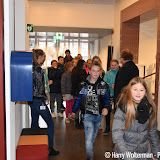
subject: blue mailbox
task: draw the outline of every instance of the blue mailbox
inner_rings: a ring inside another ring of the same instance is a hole
[[[32,101],[33,97],[33,93],[32,70],[32,59],[33,55],[32,52],[18,52],[14,51],[12,52],[11,53],[11,101]]]

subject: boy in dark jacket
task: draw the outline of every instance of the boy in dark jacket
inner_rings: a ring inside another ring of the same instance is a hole
[[[58,59],[58,67],[61,71],[61,75],[65,72],[64,65],[64,58],[61,56],[59,56]],[[65,109],[64,105],[63,104],[63,99],[62,97],[61,108],[62,113]]]
[[[90,69],[89,71],[90,75],[87,77],[86,81],[82,83],[82,86],[76,101],[74,105],[72,116],[75,117],[75,114],[79,107],[81,102],[81,106],[83,106],[84,114],[84,122],[85,136],[85,140],[86,152],[87,160],[93,160],[94,157],[93,146],[98,130],[102,120],[102,117],[108,114],[109,106],[108,108],[109,102],[109,93],[108,95],[109,88],[107,84],[100,78],[100,74],[102,69],[100,64],[96,62],[92,64]]]
[[[60,69],[57,66],[57,61],[55,60],[54,59],[51,63],[51,68],[48,69],[48,77],[49,81],[50,93],[50,102],[51,114],[53,118],[56,117],[54,111],[54,104],[56,98],[57,104],[57,112],[59,117],[63,117],[62,113],[61,112],[62,95],[61,92],[61,77],[62,73]]]

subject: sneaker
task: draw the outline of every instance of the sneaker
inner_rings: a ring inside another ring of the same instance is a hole
[[[53,111],[51,114],[52,118],[56,118],[56,115]]]
[[[63,114],[62,113],[58,113],[58,116],[61,118],[63,118]]]
[[[70,123],[70,122],[69,118],[66,118],[65,121],[65,123]]]
[[[69,114],[68,118],[69,116],[69,120],[74,121],[74,118],[71,117],[73,116]]]
[[[49,148],[49,156],[55,156],[59,154],[60,152],[55,150],[54,148]]]
[[[103,135],[107,136],[107,134],[108,136],[110,132],[110,128],[106,128],[104,132],[103,131]]]

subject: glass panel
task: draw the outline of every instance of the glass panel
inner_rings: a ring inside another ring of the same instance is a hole
[[[29,51],[33,51],[31,50],[35,48],[35,41],[30,41],[29,44]]]
[[[38,42],[39,41],[43,42],[46,41],[46,38],[38,38]]]
[[[60,42],[60,45],[59,52],[58,56],[63,56],[64,57],[65,56],[64,52],[65,52],[64,46],[64,42]]]
[[[69,49],[68,42],[65,42],[64,45],[64,52],[66,51],[65,50]],[[65,53],[64,53],[64,57],[65,57]]]
[[[35,36],[35,32],[29,32],[29,36]]]
[[[51,65],[51,61],[55,59],[56,50],[55,45],[53,42],[47,42],[47,48],[46,57],[47,63],[47,67],[50,67]]]
[[[76,57],[78,54],[78,42],[74,42],[73,45],[72,49],[73,48],[72,50],[73,54],[73,57]]]
[[[79,41],[84,42],[88,42],[88,39],[82,39]]]
[[[69,35],[69,33],[63,33],[65,38],[65,36],[68,37]]]
[[[70,37],[78,37],[79,35],[79,33],[70,33]]]
[[[53,32],[47,32],[47,35],[50,36],[54,36],[55,33]]]
[[[89,34],[87,33],[80,33],[80,37],[89,37]]]
[[[35,38],[29,38],[30,41],[35,41]]]
[[[78,42],[78,39],[73,39],[74,42]]]
[[[89,37],[98,38],[98,34],[90,34]]]
[[[45,52],[46,46],[46,42],[39,42],[39,44],[38,48],[44,50]]]
[[[88,43],[80,43],[80,46],[81,54],[83,58],[84,61],[85,59],[85,62],[88,58]]]
[[[37,32],[37,36],[46,36],[46,32]]]

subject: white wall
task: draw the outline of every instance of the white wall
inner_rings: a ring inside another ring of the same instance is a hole
[[[94,55],[91,55],[91,59],[92,58],[95,56],[99,56],[100,53],[99,52],[100,48],[99,50],[99,40],[95,40],[94,43]]]
[[[158,20],[156,19],[154,19],[149,21],[141,23],[140,25],[139,42],[139,49],[138,64],[142,64],[145,65],[146,69],[146,75],[148,75],[156,71],[156,61],[157,43],[157,26]],[[151,82],[155,80],[155,75],[146,79],[150,80],[149,81],[148,83],[149,87],[154,94],[155,90],[155,83],[153,82]],[[145,55],[145,59],[144,57]]]
[[[91,4],[71,3],[66,3],[46,2],[36,2],[30,1],[29,4],[29,23],[34,25],[35,26],[46,26],[67,27],[76,27],[81,28],[79,27],[90,28],[113,28],[114,18],[114,7],[113,5]]]
[[[113,39],[114,53],[113,58],[117,59],[118,61],[120,58],[120,19],[121,11],[129,6],[134,3],[138,1],[139,0],[117,0],[115,1],[114,16],[114,30]]]
[[[99,55],[102,61],[102,67],[105,72],[107,71],[107,67],[108,53],[108,46],[112,44],[112,35],[108,35],[110,36],[106,36],[100,39],[100,55]]]
[[[10,91],[10,69],[10,60],[11,50],[15,49],[14,48],[14,1],[12,0],[5,0],[4,3],[4,46],[5,72],[5,98],[6,116],[6,144],[7,150],[6,148],[7,154],[7,160],[14,160],[15,158],[15,106],[13,102],[11,102]]]
[[[139,44],[139,52],[138,63],[146,66],[146,75],[148,75],[156,71],[156,62],[157,44],[157,26],[158,20],[156,19],[152,19],[154,20],[147,21],[140,24]],[[145,79],[149,88],[151,92],[151,93],[155,93],[155,75],[154,75],[150,77]],[[160,130],[160,120],[159,116],[157,116],[158,124],[158,130]],[[158,105],[158,114],[160,114],[160,105]]]
[[[25,40],[26,38],[25,33],[26,27],[25,29],[26,24],[25,19],[25,4],[29,2],[26,0],[5,0],[4,3],[4,52],[5,58],[4,56],[5,62],[5,96],[6,116],[6,140],[7,156],[7,160],[15,160],[16,158],[16,148],[20,135],[22,128],[28,126],[28,121],[27,108],[25,104],[17,103],[15,106],[15,103],[11,101],[10,70],[10,63],[11,51],[16,50],[14,49],[18,50],[25,51]],[[15,17],[14,14],[14,7],[16,8],[15,13]]]

